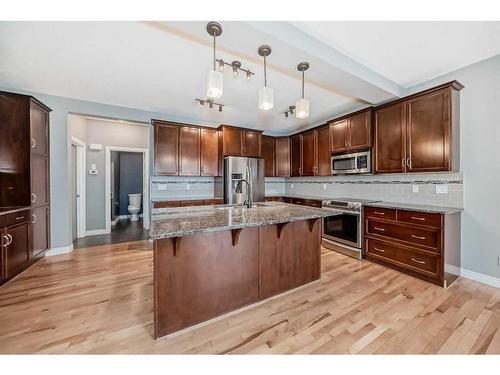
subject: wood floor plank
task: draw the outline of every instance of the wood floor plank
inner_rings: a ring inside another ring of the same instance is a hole
[[[447,289],[436,286],[368,261],[358,261],[322,248],[322,276],[320,281],[241,312],[223,318],[179,335],[158,340],[153,340],[153,294],[151,245],[149,240],[75,250],[69,254],[45,258],[0,288],[0,353],[80,354],[89,353],[143,354],[200,353],[254,354],[357,353],[477,353],[500,354],[500,290],[462,278]]]

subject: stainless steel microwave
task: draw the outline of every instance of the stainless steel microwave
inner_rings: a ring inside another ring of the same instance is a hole
[[[364,151],[362,152],[352,153],[339,155],[335,155],[331,157],[331,175],[354,174],[370,174],[372,170],[371,163],[371,151]]]

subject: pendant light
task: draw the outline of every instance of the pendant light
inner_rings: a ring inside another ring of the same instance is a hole
[[[309,67],[309,63],[307,62],[303,62],[298,64],[297,69],[298,71],[302,72],[302,94],[301,99],[299,99],[296,103],[296,107],[295,114],[297,119],[305,119],[309,117],[309,100],[304,98],[304,73]]]
[[[264,86],[259,91],[259,109],[264,110],[269,110],[273,108],[273,89],[268,87],[267,86],[267,72],[266,57],[271,54],[271,47],[267,45],[261,45],[258,50],[258,54],[263,57],[264,61]]]
[[[216,38],[222,34],[222,28],[220,24],[216,22],[212,21],[207,24],[206,29],[209,34],[213,37],[213,70],[210,70],[207,79],[207,97],[216,99],[221,97],[223,93],[223,73],[217,69],[216,64]],[[219,67],[220,70],[220,64]]]

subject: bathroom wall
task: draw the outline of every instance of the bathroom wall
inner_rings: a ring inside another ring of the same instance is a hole
[[[143,193],[143,157],[142,153],[119,152],[120,166],[120,173],[119,178],[120,182],[119,199],[119,215],[129,215],[128,208],[128,194]],[[141,208],[140,214],[142,214],[142,206]]]

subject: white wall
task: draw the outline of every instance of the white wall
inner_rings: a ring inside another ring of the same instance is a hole
[[[455,79],[461,82],[465,87],[461,92],[461,106],[460,110],[461,124],[461,169],[463,173],[464,185],[464,211],[462,215],[462,268],[495,277],[500,279],[500,268],[498,264],[500,253],[500,130],[500,55],[496,56],[411,88],[411,92],[416,92]]]

